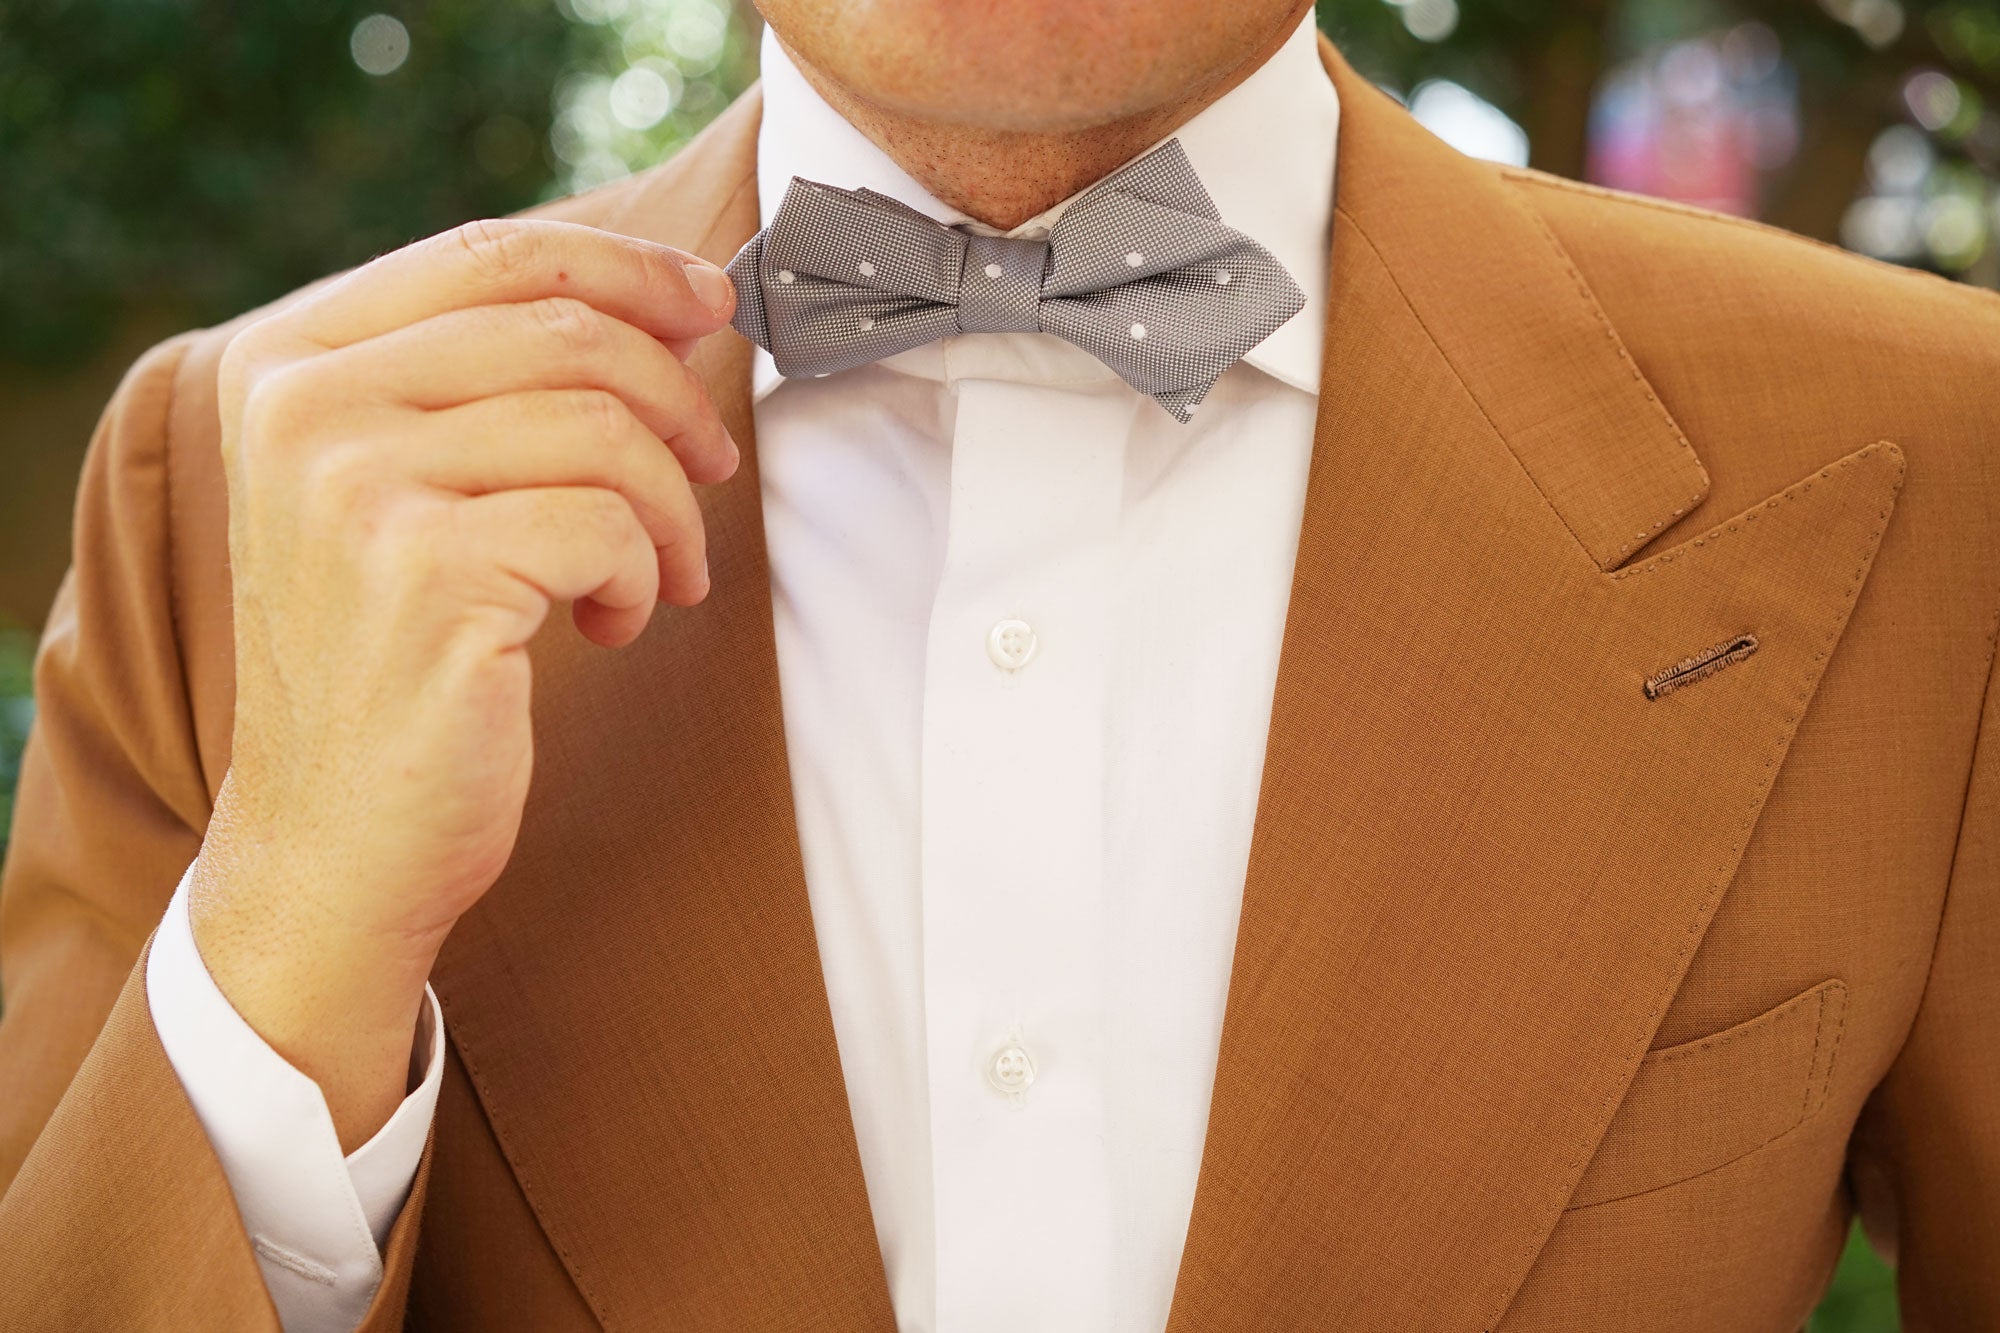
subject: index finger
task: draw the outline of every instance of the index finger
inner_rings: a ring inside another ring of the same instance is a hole
[[[347,346],[453,310],[560,295],[578,299],[665,342],[699,338],[719,329],[734,311],[734,288],[722,270],[694,255],[667,246],[579,224],[529,219],[476,221],[394,251],[344,275],[277,316],[293,333],[327,348]]]

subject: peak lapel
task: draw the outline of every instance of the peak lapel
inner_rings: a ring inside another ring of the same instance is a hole
[[[640,642],[612,653],[585,645],[559,614],[534,644],[537,769],[524,827],[506,874],[453,934],[436,976],[449,1031],[527,1199],[584,1297],[607,1328],[706,1329],[891,1328],[889,1297],[865,1193],[804,885],[783,738],[748,379],[748,344],[728,330],[703,344],[693,363],[746,456],[736,477],[702,492],[714,587],[702,606],[659,614]],[[758,106],[754,92],[603,224],[726,261],[757,227],[753,161]]]
[[[1325,49],[1344,106],[1328,334],[1319,426],[1202,1170],[1170,1325],[1173,1330],[1308,1328],[1476,1333],[1496,1325],[1574,1189],[1712,916],[1869,568],[1902,472],[1895,446],[1829,442],[1830,466],[1755,508],[1638,565],[1625,557],[1700,500],[1706,476],[1551,238],[1502,177],[1431,139]],[[1649,699],[1645,677],[1747,630],[1760,641],[1755,653],[1687,687]]]

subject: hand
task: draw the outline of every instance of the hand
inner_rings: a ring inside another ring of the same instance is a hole
[[[380,258],[238,333],[219,367],[221,435],[229,499],[237,677],[232,762],[191,882],[191,914],[199,951],[222,992],[265,1041],[320,1084],[347,1152],[371,1137],[401,1100],[426,978],[446,934],[496,879],[514,847],[531,769],[529,641],[556,600],[571,600],[575,626],[594,643],[617,647],[638,637],[658,600],[692,605],[708,591],[703,528],[690,483],[727,479],[739,454],[684,359],[696,341],[727,323],[735,293],[722,271],[679,251],[581,226],[512,220],[471,224]]]

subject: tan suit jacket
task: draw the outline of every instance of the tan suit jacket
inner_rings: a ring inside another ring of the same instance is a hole
[[[1745,224],[1460,158],[1323,49],[1344,105],[1320,418],[1205,1152],[1169,1328],[1195,1330],[1796,1330],[1817,1301],[1856,1208],[1898,1259],[1911,1330],[2000,1329],[2000,706],[1991,683],[2000,602],[2000,300]],[[558,616],[536,645],[537,772],[517,853],[495,888],[455,931],[435,972],[451,1042],[440,1107],[415,1191],[396,1228],[370,1330],[879,1330],[893,1327],[804,892],[784,750],[754,448],[736,478],[705,493],[716,590],[619,653],[589,649]],[[0,1102],[0,1328],[270,1330],[275,1323],[231,1194],[150,1025],[141,978],[145,940],[197,846],[230,754],[232,641],[214,373],[232,326],[173,339],[132,369],[89,452],[72,568],[50,624],[4,899]],[[666,166],[547,211],[726,260],[756,227],[754,91]],[[725,333],[695,359],[733,432],[749,445],[748,344]],[[1757,650],[1682,689],[1648,697],[1649,676],[1744,633]]]

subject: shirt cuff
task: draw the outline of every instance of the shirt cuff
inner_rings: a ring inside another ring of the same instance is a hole
[[[441,1012],[428,985],[411,1070],[422,1077],[381,1130],[352,1154],[343,1157],[330,1113],[316,1083],[285,1061],[237,1013],[206,970],[192,934],[185,874],[153,939],[146,979],[149,1009],[162,1046],[223,1168],[286,1333],[348,1333],[362,1321],[383,1275],[381,1251],[411,1187],[433,1116],[441,1080],[444,1045]]]

